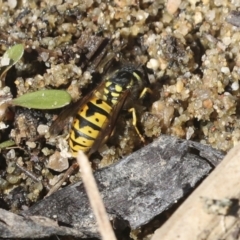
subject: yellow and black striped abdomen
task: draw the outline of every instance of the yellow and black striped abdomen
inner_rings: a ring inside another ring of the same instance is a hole
[[[109,119],[111,114],[112,108],[108,103],[103,100],[96,97],[94,97],[83,105],[78,112],[73,122],[71,132],[70,130],[69,144],[74,156],[79,150],[86,152],[90,150],[101,131],[105,122]]]

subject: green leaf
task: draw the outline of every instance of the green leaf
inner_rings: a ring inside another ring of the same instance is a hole
[[[68,92],[67,92],[63,90],[41,90],[34,92],[25,94],[19,97],[12,100],[11,104],[28,108],[41,109],[55,109],[63,107],[67,105],[71,102],[71,97]]]
[[[16,145],[15,142],[11,140],[6,140],[8,141],[5,141],[1,143],[0,144],[0,149],[6,148],[9,147]]]
[[[12,66],[18,62],[21,58],[24,52],[24,48],[23,44],[17,44],[10,48],[4,53],[3,58],[7,58],[11,60],[11,61],[10,65]]]
[[[17,44],[7,50],[4,54],[1,60],[1,70],[0,76],[1,80],[2,78],[8,70],[20,60],[23,55],[24,51],[24,47],[23,44]]]

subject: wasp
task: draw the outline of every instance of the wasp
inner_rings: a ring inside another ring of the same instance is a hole
[[[126,65],[117,70],[103,81],[94,89],[88,94],[73,105],[73,107],[62,112],[52,125],[50,129],[50,134],[56,134],[61,129],[65,118],[69,115],[75,115],[69,135],[68,141],[73,157],[76,157],[78,151],[81,150],[89,156],[101,147],[111,135],[115,127],[120,111],[132,101],[143,97],[150,89],[146,87],[148,83],[147,79],[144,77],[144,73],[135,66]],[[132,112],[133,118],[133,124],[142,141],[144,140],[136,125],[137,120],[136,117],[136,112],[134,108],[130,108],[128,112]]]

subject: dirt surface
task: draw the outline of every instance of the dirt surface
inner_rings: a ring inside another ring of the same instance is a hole
[[[207,144],[219,150],[228,151],[240,140],[239,105],[239,84],[240,60],[239,50],[240,33],[237,22],[239,17],[237,11],[229,21],[230,12],[238,9],[240,5],[237,1],[193,1],[132,1],[93,1],[89,0],[77,2],[71,0],[39,1],[20,1],[8,0],[0,3],[1,18],[0,23],[1,30],[0,37],[1,41],[0,50],[1,55],[11,46],[17,43],[25,44],[25,52],[23,57],[8,73],[0,91],[1,98],[11,95],[15,97],[42,89],[66,89],[74,101],[86,95],[102,81],[111,71],[129,63],[139,66],[146,66],[152,92],[140,103],[136,104],[139,128],[147,144],[151,142],[162,133]],[[73,162],[68,157],[68,146],[66,138],[68,131],[67,123],[61,136],[51,138],[48,129],[61,110],[37,110],[17,107],[10,110],[15,117],[1,123],[0,141],[14,140],[17,147],[0,151],[0,206],[17,214],[45,196],[47,187],[55,184],[62,173]],[[106,144],[91,159],[96,169],[106,166],[144,146],[132,125],[131,116],[123,111],[120,116],[116,131]],[[80,180],[80,174],[76,173],[69,178],[69,184]],[[147,234],[140,239],[147,239]],[[134,234],[133,238],[138,239]]]

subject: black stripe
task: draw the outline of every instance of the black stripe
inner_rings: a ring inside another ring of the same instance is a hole
[[[86,117],[90,117],[94,115],[96,112],[107,117],[109,117],[109,113],[100,107],[99,107],[91,102],[89,102],[87,103],[88,109],[86,112]],[[100,99],[99,98],[96,102],[98,104],[100,104],[104,101]]]
[[[120,93],[115,91],[112,91],[110,92],[106,95],[105,96],[107,97],[107,101],[111,103],[112,103],[113,100],[117,100],[116,101],[120,98],[120,94],[122,91]],[[117,96],[113,96],[111,95],[115,93],[119,95]]]
[[[95,138],[91,138],[93,137],[87,135],[80,131],[81,129],[80,130],[76,129],[73,125],[72,130],[74,132],[74,136],[76,140],[78,137],[82,137],[88,140],[95,140]]]
[[[97,131],[100,131],[101,129],[102,128],[89,121],[80,115],[78,114],[77,113],[76,118],[79,122],[79,126],[78,126],[80,130],[82,127],[88,126],[93,129]]]
[[[77,146],[75,145],[79,146],[84,147],[88,147],[90,146],[86,146],[79,143],[75,141],[71,138],[70,137],[70,141],[71,141],[73,146]]]
[[[124,69],[123,69],[118,72],[117,73],[115,77],[115,79],[122,79],[127,78],[125,79],[130,79],[132,74],[132,70],[131,72],[127,71]]]

